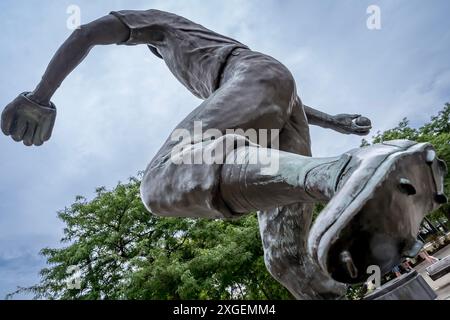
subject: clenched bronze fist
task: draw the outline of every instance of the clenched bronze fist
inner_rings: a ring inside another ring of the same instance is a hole
[[[337,131],[344,134],[354,134],[362,136],[368,135],[372,129],[372,125],[371,120],[367,118],[360,115],[354,114],[340,114],[333,117],[333,121],[334,125],[333,128]]]
[[[43,106],[31,100],[27,95],[27,93],[22,93],[12,102],[6,106],[1,116],[1,127],[2,131],[5,135],[10,136],[17,142],[23,141],[26,146],[41,146],[42,144],[50,139],[54,125],[57,113],[56,108],[52,102],[47,106]]]

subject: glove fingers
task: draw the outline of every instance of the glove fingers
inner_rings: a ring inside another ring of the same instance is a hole
[[[26,132],[28,125],[26,120],[21,118],[17,118],[13,123],[13,124],[10,129],[10,133],[13,140],[17,142],[22,141],[23,138]]]
[[[44,142],[49,140],[52,134],[53,129],[55,122],[55,118],[53,115],[52,117],[46,120],[42,125],[41,132],[40,131],[41,136],[41,140]]]
[[[371,129],[371,127],[362,127],[360,128],[359,128],[355,130],[355,134],[362,136],[368,135],[370,133]]]
[[[36,131],[36,127],[37,127],[35,123],[30,122],[28,125],[27,129],[23,138],[23,143],[27,146],[31,146],[33,143],[34,136]]]
[[[8,136],[9,135],[11,134],[11,129],[14,121],[14,117],[8,113],[4,111],[2,114],[1,119],[1,129],[4,134]]]
[[[35,131],[34,137],[33,140],[33,145],[38,146],[39,146],[43,145],[44,141],[43,141],[41,132],[42,130],[42,126],[40,125],[38,125]]]
[[[358,132],[370,132],[372,128],[371,126],[362,126],[364,127],[360,127],[355,130]]]

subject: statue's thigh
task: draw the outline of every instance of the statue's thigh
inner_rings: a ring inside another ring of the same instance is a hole
[[[245,130],[252,129],[282,129],[291,116],[296,96],[295,82],[290,73],[284,66],[274,64],[267,67],[272,72],[259,68],[248,68],[238,71],[196,109],[176,128],[192,129],[194,122],[202,122],[204,129],[216,129],[224,132],[229,129],[241,129]],[[278,73],[272,70],[279,68]]]

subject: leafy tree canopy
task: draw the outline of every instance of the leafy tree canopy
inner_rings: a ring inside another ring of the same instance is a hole
[[[31,292],[36,299],[152,299],[156,300],[175,299],[292,299],[291,295],[271,277],[265,268],[256,214],[237,221],[230,222],[217,220],[161,218],[153,216],[146,211],[139,197],[140,180],[133,178],[126,184],[119,184],[113,191],[108,191],[104,188],[97,189],[96,196],[91,202],[79,195],[73,205],[58,213],[59,218],[65,223],[63,247],[55,249],[45,248],[40,253],[47,258],[48,267],[41,271],[41,283],[29,288],[22,288],[17,292]],[[74,277],[67,271],[79,267],[80,281],[80,289],[69,289]]]

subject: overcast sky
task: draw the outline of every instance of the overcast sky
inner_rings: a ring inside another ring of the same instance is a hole
[[[86,23],[113,10],[154,8],[177,13],[218,32],[237,39],[255,50],[270,54],[288,66],[294,75],[303,101],[328,113],[361,113],[373,119],[374,132],[392,127],[407,116],[415,126],[422,124],[450,100],[450,2],[446,0],[421,1],[413,0],[366,1],[362,0],[218,0],[102,1],[76,0],[1,0],[0,5],[0,71],[0,110],[21,92],[34,89],[54,52],[71,32],[66,26],[68,5],[74,4],[80,6],[82,22]],[[175,80],[162,61],[153,56],[145,46],[131,47],[110,46],[94,49],[86,60],[64,83],[53,99],[59,111],[52,141],[39,148],[28,148],[0,135],[0,298],[17,287],[35,284],[44,262],[38,255],[40,248],[58,246],[63,226],[57,219],[56,212],[72,203],[76,195],[91,197],[97,186],[111,187],[144,169],[176,124],[201,102]],[[313,148],[315,156],[333,156],[358,146],[361,139],[314,128],[312,132]],[[368,30],[366,23],[368,6],[373,4],[381,8],[381,30]]]

